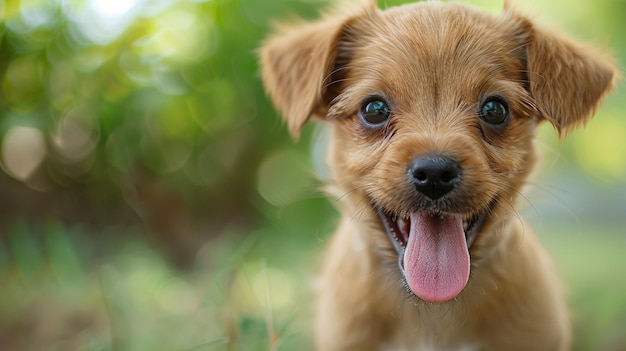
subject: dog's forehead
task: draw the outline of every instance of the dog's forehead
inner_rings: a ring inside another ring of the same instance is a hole
[[[418,36],[425,36],[443,39],[455,33],[463,33],[467,35],[478,34],[487,35],[491,32],[500,32],[494,25],[499,26],[501,22],[499,16],[493,15],[468,5],[454,2],[445,3],[433,1],[406,4],[380,11],[380,16],[385,24],[386,30],[399,34],[407,34],[412,33]]]
[[[483,89],[485,85],[498,80],[523,80],[525,40],[520,33],[525,33],[521,24],[506,16],[494,16],[465,5],[453,3],[424,2],[401,6],[380,12],[380,16],[367,24],[369,34],[363,37],[351,62],[355,77],[365,94],[383,93],[401,105],[403,98],[409,104],[419,103],[416,95],[431,102],[439,96],[445,96],[451,100],[473,98],[479,89]]]
[[[429,91],[433,91],[429,84],[449,85],[463,83],[467,86],[483,84],[482,80],[494,78],[507,72],[522,69],[524,51],[523,44],[524,40],[519,36],[521,24],[508,20],[504,17],[491,15],[462,4],[454,3],[422,2],[402,6],[382,11],[377,22],[370,27],[371,34],[367,38],[354,57],[356,67],[368,67],[357,74],[368,75],[375,74],[377,82],[388,85],[391,90],[419,89],[420,85]]]

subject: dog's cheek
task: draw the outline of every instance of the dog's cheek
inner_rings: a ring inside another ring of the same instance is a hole
[[[390,210],[400,210],[410,207],[413,192],[407,181],[407,165],[411,157],[406,148],[399,147],[396,139],[372,138],[364,138],[344,129],[338,135],[341,140],[335,140],[335,158],[337,173],[337,179],[346,191],[357,192],[370,201],[374,201],[377,205],[381,205]]]
[[[536,121],[526,118],[521,118],[512,122],[507,131],[507,135],[501,138],[502,143],[495,145],[487,143],[483,144],[484,152],[487,157],[492,178],[489,182],[493,184],[499,198],[503,201],[512,202],[508,205],[512,206],[519,195],[521,189],[524,185],[530,173],[534,168],[536,161],[536,151],[534,143]]]
[[[500,137],[500,144],[491,149],[499,152],[493,152],[495,164],[498,167],[494,170],[502,173],[519,173],[526,168],[533,166],[531,160],[534,155],[534,141],[536,126],[536,122],[526,117],[519,117],[513,119],[511,123],[508,127],[505,135]]]
[[[377,153],[377,148],[371,144],[365,143],[354,137],[353,131],[347,127],[345,121],[333,121],[330,125],[330,134],[327,161],[331,170],[334,179],[347,191],[351,191],[354,189],[361,189],[371,182],[371,172],[375,168],[380,157]]]
[[[385,153],[375,156],[379,159],[376,166],[369,175],[370,182],[373,186],[370,189],[370,196],[380,205],[393,212],[401,213],[412,207],[415,200],[415,188],[408,182],[408,172],[409,156],[401,154],[402,149],[395,148],[393,149],[387,149]]]

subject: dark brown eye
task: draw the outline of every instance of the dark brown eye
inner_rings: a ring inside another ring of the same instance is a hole
[[[493,125],[500,125],[506,122],[508,118],[508,108],[506,102],[499,98],[488,98],[482,105],[479,114],[480,118],[487,123]]]
[[[388,105],[385,101],[378,99],[374,99],[365,103],[362,107],[359,113],[360,117],[365,124],[371,127],[378,127],[386,123],[392,113]]]

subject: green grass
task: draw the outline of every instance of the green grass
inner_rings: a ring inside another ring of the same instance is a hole
[[[626,350],[626,270],[626,228],[617,223],[581,223],[555,224],[541,226],[541,239],[552,254],[556,265],[564,279],[569,298],[574,324],[575,350]]]
[[[235,233],[224,235],[202,248],[198,257],[199,268],[192,272],[180,272],[172,268],[145,243],[137,240],[123,240],[115,243],[103,254],[85,247],[84,238],[89,233],[79,229],[65,229],[54,222],[36,231],[23,222],[11,231],[9,243],[0,252],[0,345],[7,350],[173,350],[189,351],[210,350],[310,350],[311,287],[318,264],[318,254],[325,243],[316,230],[304,231],[305,238],[294,237],[291,229],[268,227],[244,236]],[[568,288],[575,329],[576,344],[574,350],[626,350],[626,337],[623,332],[626,324],[626,237],[619,226],[588,224],[544,224],[537,231],[553,256]],[[140,237],[130,227],[127,237]]]

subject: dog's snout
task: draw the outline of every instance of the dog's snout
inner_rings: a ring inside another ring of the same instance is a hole
[[[461,168],[458,162],[451,158],[430,154],[418,157],[414,159],[409,168],[409,178],[419,192],[432,199],[435,200],[447,194],[459,184],[461,179]]]

